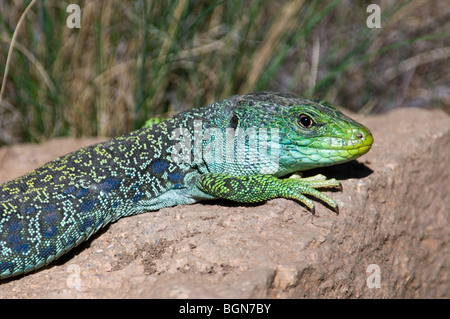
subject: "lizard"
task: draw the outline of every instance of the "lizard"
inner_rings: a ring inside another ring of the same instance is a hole
[[[338,204],[316,188],[341,188],[340,182],[320,174],[302,178],[301,171],[347,162],[369,152],[374,139],[369,129],[348,117],[328,102],[304,99],[293,95],[270,92],[257,92],[243,95],[235,95],[209,105],[182,112],[170,118],[152,120],[142,128],[104,142],[85,147],[56,159],[26,174],[0,186],[0,279],[25,274],[47,265],[87,239],[101,228],[122,217],[210,199],[225,199],[241,203],[256,203],[275,198],[293,199],[303,204],[314,214],[314,202],[310,197],[320,200],[338,213]]]

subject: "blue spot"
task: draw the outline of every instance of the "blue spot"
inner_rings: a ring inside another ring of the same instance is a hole
[[[102,218],[96,223],[95,227],[98,228],[100,225],[101,227],[101,225],[103,222],[103,218]]]
[[[173,188],[178,189],[182,188],[182,184],[180,183],[176,183],[173,187]]]
[[[22,227],[22,223],[20,222],[13,222],[13,224],[12,222],[8,228],[9,231],[15,233],[15,232],[19,232],[20,231]]]
[[[132,199],[134,202],[139,202],[144,196],[144,194],[143,194],[137,193],[139,194],[135,194]]]
[[[96,201],[94,200],[88,200],[90,201],[86,201],[81,204],[80,209],[82,213],[86,213],[93,209],[96,203]]]
[[[182,173],[180,172],[175,172],[168,175],[169,180],[173,182],[181,180],[183,177]]]
[[[59,215],[57,212],[53,212],[49,213],[45,214],[47,215],[43,215],[43,219],[45,223],[49,224],[57,222]]]
[[[30,248],[29,249],[29,245],[28,243],[22,244],[24,243],[17,245],[14,247],[15,252],[20,253],[24,253],[28,252]]]
[[[0,265],[0,274],[2,274],[6,272],[8,273],[12,273],[13,269],[13,263],[11,262],[1,262]]]
[[[64,194],[70,194],[76,191],[76,187],[75,186],[71,186],[73,187],[68,188],[63,191]]]
[[[50,205],[43,207],[43,211],[46,212],[50,212],[54,210],[55,210],[56,206],[55,204],[50,204]]]
[[[44,235],[46,238],[50,238],[57,234],[58,232],[58,228],[55,226],[51,226],[46,229],[45,228]]]
[[[91,217],[84,220],[82,224],[78,227],[78,230],[81,232],[85,232],[93,223],[94,219],[91,215]]]
[[[77,194],[75,195],[80,198],[83,197],[89,193],[89,190],[87,189],[83,189],[79,190]]]
[[[23,241],[22,240],[21,236],[17,234],[12,234],[14,235],[10,235],[7,240],[10,244],[15,245],[19,244]]]
[[[160,174],[164,172],[167,168],[169,165],[166,161],[160,160],[154,161],[151,167],[152,171],[156,174]]]
[[[67,240],[66,247],[68,247],[72,245],[76,242],[75,238],[71,237]]]
[[[100,188],[105,191],[110,191],[117,188],[120,184],[120,180],[112,178],[108,178],[103,184]]]
[[[52,246],[49,247],[44,249],[43,249],[40,254],[40,258],[44,258],[45,259],[54,254],[55,250],[56,249]]]

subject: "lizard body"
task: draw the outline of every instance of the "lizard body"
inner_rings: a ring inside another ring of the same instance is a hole
[[[244,95],[236,95],[207,106],[186,111],[166,120],[158,120],[138,130],[96,145],[89,146],[56,159],[25,175],[0,186],[0,279],[25,273],[46,265],[87,239],[100,228],[122,217],[182,204],[190,204],[202,200],[223,198],[245,203],[258,202],[278,197],[296,199],[314,211],[314,203],[306,195],[318,198],[337,211],[337,204],[330,198],[315,189],[322,187],[340,187],[339,182],[334,179],[327,180],[322,174],[304,179],[297,172],[316,167],[327,166],[352,160],[368,152],[373,141],[370,131],[362,125],[345,116],[332,105],[303,99],[293,96],[267,92],[261,92]],[[281,178],[293,172],[292,178]]]

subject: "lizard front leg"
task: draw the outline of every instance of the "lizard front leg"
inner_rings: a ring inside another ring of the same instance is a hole
[[[312,177],[304,178],[297,174],[292,175],[291,178],[282,179],[269,175],[258,174],[243,176],[234,176],[218,173],[210,173],[201,176],[196,182],[196,186],[205,193],[212,195],[218,198],[222,198],[244,203],[254,203],[280,197],[298,200],[309,208],[314,215],[315,207],[313,201],[304,195],[309,195],[322,201],[331,207],[338,213],[338,206],[335,201],[314,188],[333,187],[340,187],[340,183],[334,179],[327,180],[324,175],[317,175]]]

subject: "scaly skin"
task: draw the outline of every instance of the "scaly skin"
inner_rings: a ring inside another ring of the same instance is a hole
[[[337,204],[330,198],[315,189],[323,187],[340,187],[339,182],[334,179],[328,180],[322,175],[302,179],[298,172],[317,167],[327,166],[352,160],[368,152],[374,139],[368,129],[345,116],[330,104],[306,100],[292,96],[266,92],[262,92],[239,96],[233,96],[208,106],[181,113],[167,120],[155,120],[141,129],[96,145],[84,148],[56,159],[21,177],[0,186],[0,279],[29,272],[46,265],[85,240],[102,227],[122,217],[176,205],[193,203],[201,200],[223,198],[245,203],[258,202],[277,197],[296,199],[314,211],[314,203],[306,195],[318,198],[337,211]],[[281,178],[292,173],[291,178]]]

